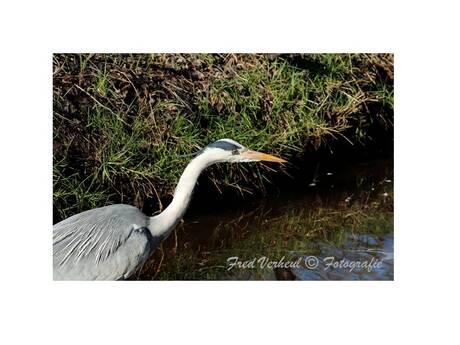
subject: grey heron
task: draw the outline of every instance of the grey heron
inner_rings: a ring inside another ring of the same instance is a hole
[[[112,205],[89,210],[72,216],[54,225],[53,230],[53,274],[55,280],[119,280],[126,279],[142,265],[159,245],[172,231],[183,216],[189,204],[194,187],[201,172],[210,165],[220,162],[226,162],[237,163],[259,161],[286,162],[281,158],[251,150],[231,139],[220,139],[199,151],[186,167],[176,187],[173,199],[166,209],[158,215],[151,217],[147,216],[134,206],[123,204]]]

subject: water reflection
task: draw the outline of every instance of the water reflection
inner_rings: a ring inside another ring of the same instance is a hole
[[[393,205],[392,162],[378,161],[337,171],[318,171],[315,175],[317,186],[313,188],[307,183],[304,187],[273,198],[250,202],[216,214],[192,215],[175,231],[134,279],[161,279],[260,280],[290,279],[303,280],[393,280]],[[239,262],[232,266],[232,262]]]
[[[338,248],[328,244],[317,244],[320,248],[320,254],[315,258],[314,265],[310,267],[306,266],[292,269],[292,273],[293,279],[306,280],[393,280],[394,254],[393,241],[393,237],[390,233],[381,238],[370,234],[360,235],[348,234],[348,240],[346,245],[342,248]]]

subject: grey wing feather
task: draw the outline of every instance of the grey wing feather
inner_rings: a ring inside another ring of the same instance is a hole
[[[158,244],[159,239],[154,239],[147,228],[148,218],[136,208],[128,205],[113,205],[84,212],[69,218],[55,225],[53,231],[53,262],[55,279],[76,279],[80,280],[93,279],[123,279],[133,273],[138,266],[143,264]]]

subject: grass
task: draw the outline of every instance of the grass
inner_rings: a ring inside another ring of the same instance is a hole
[[[118,202],[133,204],[141,208],[154,200],[159,205],[171,197],[176,183],[188,160],[180,155],[190,153],[215,140],[222,138],[232,138],[253,149],[267,151],[294,161],[307,152],[325,145],[338,145],[348,142],[364,145],[371,139],[369,135],[370,128],[379,128],[383,131],[393,126],[393,56],[388,54],[306,54],[300,55],[188,54],[130,55],[104,54],[55,54],[53,58],[53,109],[54,193],[53,198],[56,221],[86,209]],[[206,172],[204,177],[219,191],[230,190],[240,193],[263,190],[273,173],[265,166],[219,165]]]

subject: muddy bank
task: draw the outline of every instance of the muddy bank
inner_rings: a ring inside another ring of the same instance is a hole
[[[369,149],[369,143],[382,143],[392,137],[393,119],[393,58],[391,54],[172,54],[55,54],[53,58],[53,201],[55,222],[78,212],[113,203],[132,204],[151,214],[160,208],[160,201],[166,204],[171,197],[176,183],[188,160],[181,157],[220,138],[232,138],[251,148],[287,158],[294,165],[285,167],[286,174],[296,174],[302,162],[309,166],[313,156],[322,156],[330,150],[336,151],[348,145]],[[249,195],[263,195],[271,189],[269,181],[275,181],[285,174],[263,165],[250,166],[220,165],[205,172],[200,180],[200,193],[206,189],[210,194],[220,191],[226,199],[238,200]]]

